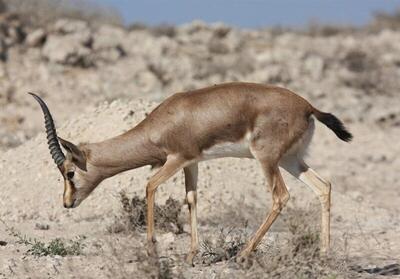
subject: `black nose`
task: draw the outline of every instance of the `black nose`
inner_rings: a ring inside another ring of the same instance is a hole
[[[64,208],[73,208],[74,204],[75,204],[75,200],[71,203],[73,204],[68,205],[68,204],[64,202],[64,204],[63,202]]]

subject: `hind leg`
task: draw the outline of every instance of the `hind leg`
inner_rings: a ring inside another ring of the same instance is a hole
[[[285,147],[280,139],[286,137],[285,129],[285,125],[282,126],[276,125],[275,126],[265,129],[258,130],[258,135],[256,130],[255,136],[251,145],[251,152],[260,164],[269,186],[272,194],[272,200],[273,202],[271,210],[264,221],[242,251],[241,252],[237,260],[240,261],[247,257],[259,244],[266,233],[270,228],[279,215],[281,211],[289,199],[289,194],[279,169],[278,163],[281,155]],[[263,131],[270,131],[272,130],[276,132],[273,137],[264,134]]]
[[[321,205],[321,254],[326,254],[329,248],[330,242],[330,217],[331,195],[331,184],[318,175],[315,171],[308,166],[303,160],[294,156],[290,158],[286,158],[281,165],[287,171],[311,188],[318,197]]]
[[[279,163],[282,157],[290,148],[296,140],[301,139],[307,131],[312,131],[311,123],[309,118],[296,117],[295,120],[280,114],[267,113],[256,119],[253,131],[252,130],[250,150],[252,154],[261,165],[271,190],[273,202],[271,211],[267,216],[265,220],[240,254],[238,261],[247,256],[251,251],[255,249],[278,216],[290,197],[287,189],[279,169]]]

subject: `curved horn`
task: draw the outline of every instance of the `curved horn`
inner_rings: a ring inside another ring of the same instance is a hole
[[[45,125],[48,143],[50,153],[53,159],[57,166],[58,166],[62,165],[65,160],[65,156],[62,151],[59,143],[53,119],[49,110],[47,106],[43,100],[38,96],[34,93],[28,92],[29,94],[33,96],[40,105],[44,115],[45,121]]]

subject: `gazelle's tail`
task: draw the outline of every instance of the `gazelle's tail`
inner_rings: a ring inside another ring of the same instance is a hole
[[[328,113],[322,112],[314,108],[312,113],[318,120],[324,124],[334,132],[337,136],[337,137],[346,142],[347,142],[351,141],[353,137],[351,133],[346,129],[344,125],[337,117],[330,113]]]

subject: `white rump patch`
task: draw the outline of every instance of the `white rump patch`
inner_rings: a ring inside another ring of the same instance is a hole
[[[299,158],[303,158],[306,153],[312,139],[314,133],[315,127],[314,119],[310,117],[309,124],[309,125],[307,129],[301,137],[301,138],[296,141],[291,147],[284,155],[285,156],[296,156]]]
[[[294,176],[298,178],[301,172],[300,165],[301,160],[305,156],[308,147],[312,139],[315,127],[314,119],[311,117],[308,128],[299,140],[293,144],[293,145],[284,155],[280,160],[279,165]]]

